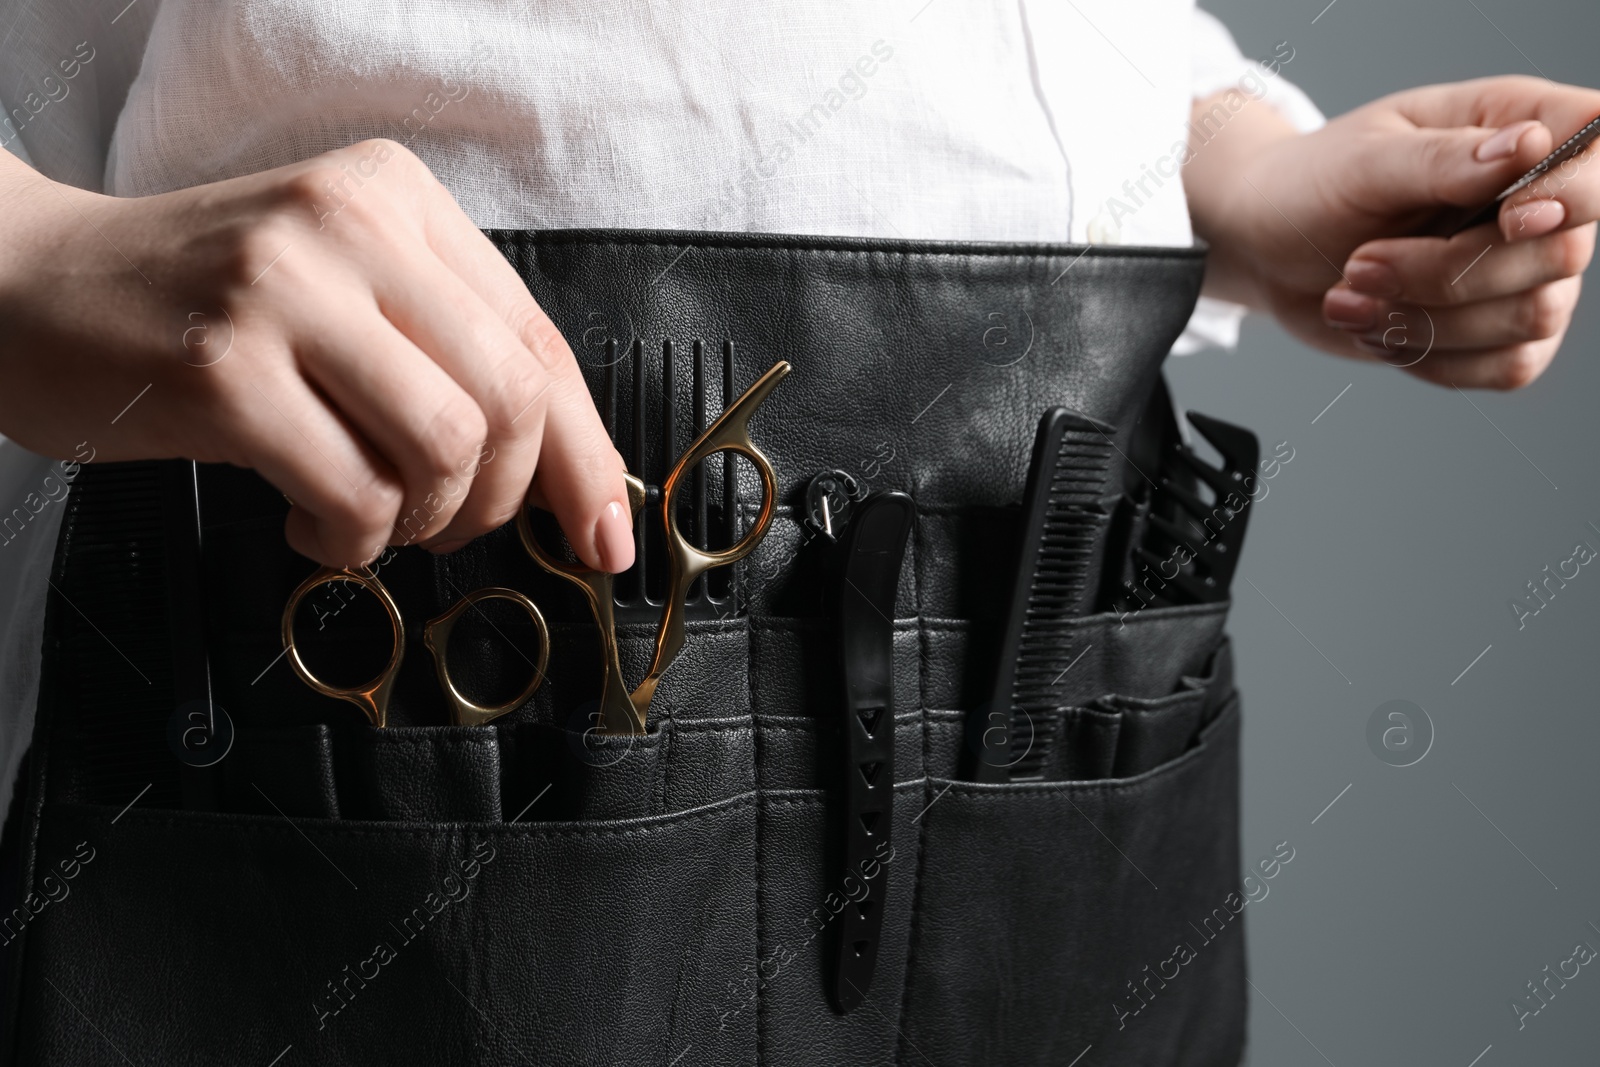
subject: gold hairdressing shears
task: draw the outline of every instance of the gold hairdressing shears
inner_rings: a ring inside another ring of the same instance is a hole
[[[778,491],[773,467],[750,437],[749,420],[792,367],[782,360],[773,366],[699,435],[672,467],[659,494],[669,562],[669,587],[657,632],[653,657],[645,678],[630,693],[622,676],[614,610],[614,575],[566,561],[551,553],[536,539],[526,505],[515,519],[522,546],[543,569],[583,589],[601,636],[603,666],[598,733],[634,735],[645,734],[648,713],[657,685],[685,644],[685,601],[695,580],[713,568],[734,564],[748,556],[763,539],[771,523]],[[388,704],[405,652],[404,624],[396,602],[374,573],[323,567],[300,584],[286,603],[281,624],[284,644],[295,673],[313,690],[357,705],[375,727],[386,727]],[[528,596],[506,587],[488,587],[466,594],[448,611],[425,624],[424,643],[432,654],[440,684],[452,705],[455,725],[484,725],[522,705],[542,684],[549,657],[549,630],[539,609]],[[354,687],[331,686],[316,676],[301,656],[294,632],[295,614],[312,591],[335,582],[352,583],[374,594],[388,617],[395,643],[387,664],[371,681]],[[526,611],[537,630],[540,646],[533,677],[522,691],[502,705],[478,705],[462,694],[453,681],[448,664],[449,637],[459,618],[484,600],[508,600]],[[742,455],[754,465],[762,484],[762,505],[754,522],[739,543],[719,551],[704,551],[691,544],[679,530],[673,499],[700,462],[721,451]],[[635,525],[646,503],[646,486],[636,475],[625,474]]]

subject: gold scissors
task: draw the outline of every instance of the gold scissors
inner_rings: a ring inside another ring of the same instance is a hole
[[[289,598],[282,617],[282,636],[292,666],[301,680],[319,693],[350,702],[360,708],[374,727],[386,728],[388,705],[406,649],[404,624],[395,600],[373,571],[359,571],[324,567],[305,579]],[[506,587],[487,587],[467,593],[447,612],[429,621],[424,628],[424,643],[432,655],[440,685],[453,705],[452,724],[460,726],[484,725],[522,705],[542,684],[549,658],[549,631],[542,614],[530,597]],[[387,663],[371,681],[346,687],[332,685],[317,677],[301,656],[293,628],[295,615],[303,600],[315,590],[334,582],[352,583],[373,593],[384,610],[391,626],[393,648]],[[539,651],[532,679],[519,694],[501,705],[478,705],[459,690],[451,677],[447,658],[450,635],[461,617],[481,602],[495,599],[506,600],[521,606],[528,614],[539,635]]]
[[[650,666],[641,684],[629,693],[622,676],[614,615],[614,575],[555,559],[535,538],[526,507],[518,514],[517,527],[524,547],[545,570],[568,580],[584,591],[599,628],[603,647],[603,674],[598,733],[644,735],[648,712],[658,682],[684,646],[685,602],[694,580],[713,568],[730,565],[747,557],[763,539],[771,522],[777,495],[776,475],[770,462],[751,440],[748,423],[755,412],[792,368],[785,360],[774,365],[728,408],[680,455],[663,484],[660,503],[669,559],[669,583]],[[762,506],[748,533],[735,545],[717,552],[703,551],[691,544],[680,532],[673,502],[676,493],[697,465],[715,453],[728,451],[743,455],[755,466],[763,485]],[[645,486],[632,474],[626,475],[635,523],[645,504]]]
[[[601,734],[643,735],[657,683],[685,645],[685,601],[695,580],[709,570],[741,561],[758,546],[770,526],[777,495],[776,475],[770,462],[750,438],[749,419],[792,368],[786,361],[778,361],[702,432],[671,468],[659,497],[669,561],[669,589],[657,631],[653,658],[643,681],[630,692],[622,676],[614,610],[614,575],[556,557],[535,538],[527,506],[519,511],[516,524],[522,546],[543,569],[583,589],[601,636],[603,667],[598,729]],[[317,692],[356,704],[375,727],[386,727],[388,703],[405,653],[404,626],[397,604],[374,573],[324,567],[303,581],[286,603],[280,629],[295,674]],[[540,609],[523,593],[504,587],[488,587],[466,594],[450,610],[425,624],[424,643],[432,654],[440,684],[453,706],[455,725],[484,725],[522,705],[542,684],[549,657],[549,631]],[[374,594],[388,616],[394,641],[389,661],[376,677],[360,686],[331,686],[316,676],[298,652],[293,624],[298,607],[311,592],[332,582],[350,582]],[[487,706],[474,703],[453,684],[447,658],[450,633],[460,618],[482,600],[505,599],[526,610],[538,633],[540,648],[533,677],[519,694],[503,704]],[[691,544],[679,530],[673,500],[691,472],[705,459],[725,450],[744,456],[754,465],[762,483],[762,507],[748,532],[737,544],[719,551],[704,551]],[[635,523],[646,504],[646,486],[637,476],[624,474]]]

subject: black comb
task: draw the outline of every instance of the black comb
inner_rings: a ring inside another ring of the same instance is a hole
[[[1145,544],[1134,549],[1135,560],[1142,564],[1156,598],[1170,605],[1220,602],[1227,599],[1245,535],[1259,457],[1259,439],[1248,429],[1191,411],[1188,422],[1219,452],[1223,465],[1216,469],[1198,458],[1186,444],[1173,444],[1161,474],[1161,483],[1149,515]],[[1196,492],[1201,484],[1211,492],[1209,503]]]
[[[646,506],[635,529],[637,564],[614,583],[618,622],[658,622],[669,582],[665,536],[658,507],[662,482],[684,448],[710,424],[712,399],[720,397],[719,411],[739,395],[734,386],[735,354],[732,340],[722,342],[720,357],[697,338],[689,347],[688,356],[669,338],[656,350],[636,338],[629,344],[608,339],[599,402],[603,423],[632,472],[646,483]],[[738,475],[734,454],[727,452],[716,467],[709,461],[695,470],[688,492],[678,492],[678,526],[691,543],[702,550],[730,547],[741,538]],[[738,608],[735,567],[718,568],[696,580],[686,601],[690,620],[732,615]]]
[[[1036,730],[1058,701],[1055,685],[1072,663],[1077,635],[1068,622],[1090,612],[1098,587],[1097,572],[1108,516],[1101,503],[1106,491],[1114,448],[1114,428],[1082,414],[1058,407],[1045,412],[1038,427],[1022,509],[1021,538],[990,701],[967,718],[970,777],[979,782],[1008,782],[1016,771],[1027,774],[1042,758]],[[1031,728],[1019,731],[1014,721],[1017,709],[1029,717]]]
[[[168,490],[173,484],[173,466],[163,461],[83,464],[69,498],[60,538],[73,548],[70,568],[59,550],[52,585],[52,611],[57,617],[58,694],[54,703],[66,744],[80,753],[85,769],[79,788],[87,802],[121,806],[140,796],[145,807],[182,808],[184,769],[168,747],[168,724],[174,710],[178,661],[169,621]]]

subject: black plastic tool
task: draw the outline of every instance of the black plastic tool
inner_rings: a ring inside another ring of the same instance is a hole
[[[1098,589],[1097,575],[1109,515],[1102,506],[1114,451],[1114,428],[1066,408],[1046,410],[1037,431],[1022,508],[1021,535],[990,700],[967,718],[968,777],[979,782],[1007,782],[1019,757],[1014,751],[1015,712],[1055,704],[1051,689],[1075,655],[1069,621],[1091,612]],[[1025,758],[1030,735],[1022,737]]]
[[[1248,429],[1195,412],[1188,412],[1189,423],[1216,449],[1224,463],[1216,469],[1198,458],[1190,447],[1179,442],[1171,445],[1147,520],[1145,543],[1134,548],[1134,558],[1144,579],[1138,587],[1166,604],[1216,603],[1227,599],[1246,532],[1259,460],[1259,439]],[[1203,485],[1212,497],[1208,502],[1196,491]]]
[[[871,984],[878,948],[889,876],[894,778],[893,618],[905,548],[915,515],[912,498],[901,492],[873,492],[854,506],[839,543],[839,568],[834,611],[842,676],[844,755],[847,799],[843,820],[843,879],[867,887],[860,897],[852,896],[839,915],[835,945],[834,1004],[842,1015],[861,1005]]]

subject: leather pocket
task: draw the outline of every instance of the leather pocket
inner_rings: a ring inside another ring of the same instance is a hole
[[[842,742],[827,719],[763,716],[758,718],[763,758],[758,833],[759,951],[729,990],[718,1014],[729,1019],[755,1014],[758,1020],[762,1064],[797,1065],[895,1062],[896,1033],[885,1021],[897,1019],[904,988],[916,874],[915,857],[919,812],[925,802],[921,777],[922,716],[910,711],[896,717],[895,785],[890,832],[868,860],[855,869],[844,868],[846,811]],[[843,942],[848,911],[864,907],[881,907],[872,977],[863,1001],[846,1015],[835,1011],[832,985],[838,979],[837,953],[854,949]],[[804,768],[822,788],[798,787],[785,775]]]
[[[396,821],[452,821],[497,822],[503,818],[501,799],[501,758],[499,730],[479,727],[421,726],[384,728],[358,727],[341,733],[336,742],[340,788],[340,809],[345,818]]]
[[[1182,755],[1195,741],[1202,727],[1219,713],[1232,690],[1231,648],[1225,638],[1206,660],[1204,668],[1194,675],[1182,675],[1178,689],[1164,697],[1149,699],[1112,695],[1099,699],[1094,706],[1100,711],[1117,714],[1121,721],[1112,776],[1122,778],[1142,774]]]
[[[651,720],[647,734],[638,737],[598,735],[541,724],[524,724],[518,729],[506,787],[508,819],[581,820],[632,818],[671,814],[749,793],[754,787],[754,731],[748,714],[722,719],[678,719],[664,715]]]
[[[1052,781],[1085,781],[1111,778],[1115,776],[1124,719],[1121,710],[1073,707],[1062,709],[1057,722],[1040,724],[1049,726],[1053,732],[1048,758],[1042,761],[1042,779]]]
[[[1025,716],[1022,723],[1029,731],[1014,751],[1020,752],[1013,764],[1013,778],[1068,782],[1131,777],[1148,772],[1180,756],[1194,743],[1203,726],[1215,718],[1232,692],[1233,682],[1230,648],[1224,637],[1196,673],[1179,675],[1175,690],[1158,697],[1131,696],[1119,692],[1103,695],[1084,706],[1056,707]]]
[[[1118,778],[1132,777],[1154,769],[1180,756],[1195,739],[1200,727],[1205,694],[1203,689],[1185,688],[1166,697],[1149,700],[1112,695],[1097,703],[1100,709],[1120,715],[1121,723],[1112,775]]]
[[[326,814],[352,819],[392,821],[566,821],[638,818],[675,813],[738,795],[754,789],[754,730],[748,714],[725,719],[655,718],[644,736],[607,736],[540,723],[509,724],[503,727],[425,727],[355,728],[335,736],[339,802]],[[292,766],[303,777],[306,753],[295,751]],[[293,734],[299,749],[308,745],[300,730]],[[286,814],[321,814],[304,809]],[[271,810],[259,804],[247,811]]]
[[[601,736],[591,731],[567,729],[540,723],[526,723],[516,727],[514,757],[507,761],[511,771],[505,785],[508,820],[577,820],[642,817],[664,813],[660,776],[660,761],[665,736],[660,721],[655,721],[646,736]]]
[[[71,884],[72,896],[43,910],[28,924],[18,1062],[79,1067],[121,1064],[120,1047],[144,1062],[186,1067],[215,1063],[220,1048],[266,1064],[291,1044],[300,1061],[331,1065],[390,1063],[650,1063],[693,1062],[744,1066],[756,1062],[754,1012],[723,1022],[716,1015],[728,981],[756,956],[755,823],[753,796],[747,795],[651,819],[482,825],[297,820],[292,826],[278,816],[219,815],[95,806],[47,806],[37,853],[44,863],[71,856],[80,841],[97,853]],[[122,960],[138,961],[138,974],[117,967],[73,966],[69,962],[101,959],[112,931]]]
[[[257,814],[281,814],[288,817],[339,818],[340,812],[334,775],[332,731],[324,724],[275,727],[240,727],[231,750],[219,765],[220,807],[227,811]]]
[[[887,862],[869,864],[862,870],[843,870],[840,861],[837,798],[806,790],[763,795],[760,817],[760,938],[758,955],[741,979],[739,993],[723,1008],[734,1015],[759,1015],[762,1064],[795,1065],[895,1062],[896,1034],[884,1021],[897,1018],[904,988],[915,885],[916,817],[923,801],[921,782],[897,785],[894,803],[892,845],[881,852]],[[834,980],[836,952],[850,948],[839,944],[842,911],[860,906],[868,879],[886,879],[874,974],[863,1003],[843,1016],[833,1009],[829,985]]]
[[[1184,754],[1136,777],[1092,782],[1018,782],[995,786],[930,778],[927,784],[919,884],[900,1058],[909,1063],[920,1049],[946,1067],[962,1064],[1070,1064],[1092,1044],[1097,1062],[1234,1067],[1242,1051],[1245,994],[1242,922],[1212,918],[1214,914],[1232,918],[1239,891],[1237,703],[1231,701]]]
[[[1203,670],[1195,675],[1187,675],[1182,678],[1183,685],[1204,691],[1202,715],[1203,722],[1209,722],[1217,716],[1235,691],[1233,659],[1230,640],[1225,636],[1209,657]]]

